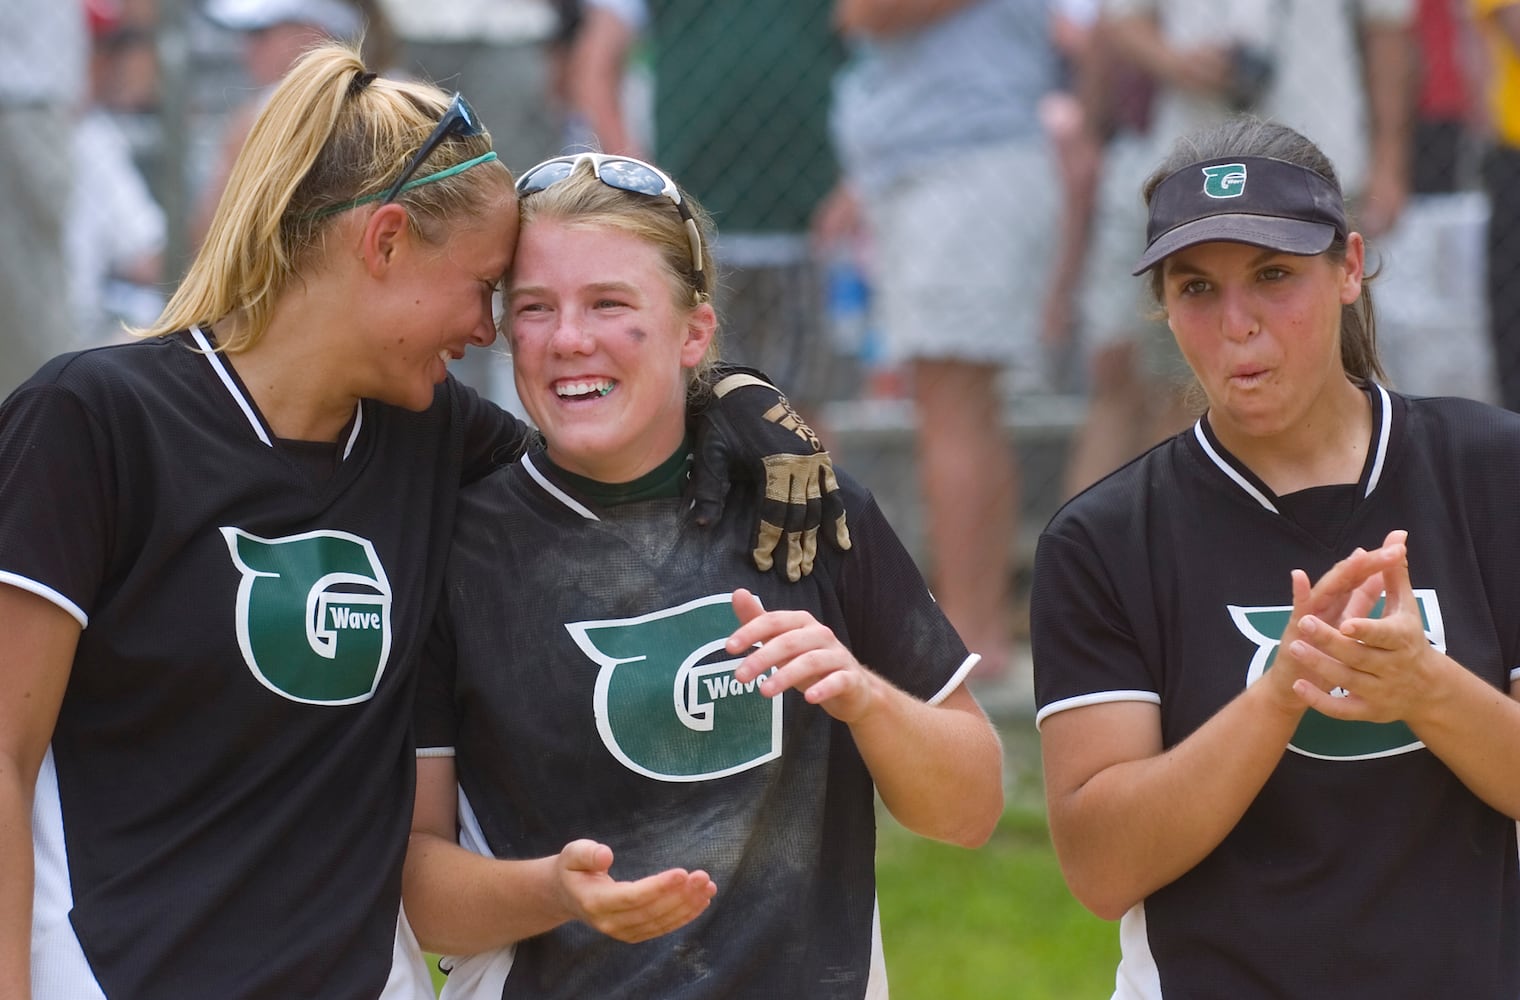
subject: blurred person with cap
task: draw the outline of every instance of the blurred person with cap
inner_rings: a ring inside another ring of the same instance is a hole
[[[199,195],[190,221],[192,245],[198,246],[205,237],[230,172],[253,123],[275,85],[303,52],[323,42],[362,43],[366,62],[383,70],[394,63],[396,44],[390,26],[376,0],[207,0],[203,13],[215,24],[243,34],[243,64],[254,93],[230,111],[211,171]]]
[[[346,0],[206,0],[205,9],[208,17],[227,28],[243,31],[258,31],[284,24],[306,24],[321,27],[332,36],[345,35],[356,37],[363,25],[356,5]]]
[[[1244,117],[1182,138],[1145,185],[1148,244],[1132,271],[1146,276],[1207,408],[1196,423],[1078,495],[1052,519],[1037,547],[1031,614],[1037,709],[1051,836],[1071,892],[1101,918],[1121,920],[1116,998],[1440,997],[1509,1000],[1520,994],[1520,886],[1515,819],[1520,816],[1520,625],[1520,568],[1512,556],[1520,417],[1469,399],[1403,396],[1382,386],[1363,236],[1349,225],[1337,170],[1314,142],[1285,126]]]
[[[5,196],[0,199],[0,239],[7,248],[0,262],[0,396],[10,392],[46,360],[69,346],[73,316],[65,306],[69,295],[64,235],[72,181],[72,123],[85,92],[88,41],[85,5],[57,0],[6,0],[0,4],[0,177],[5,178]]]

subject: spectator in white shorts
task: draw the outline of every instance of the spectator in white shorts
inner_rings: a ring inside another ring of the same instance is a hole
[[[846,176],[860,202],[873,241],[878,317],[888,359],[905,363],[918,418],[917,446],[934,590],[938,601],[969,647],[984,658],[977,672],[987,678],[1006,674],[1010,664],[1014,541],[1017,537],[1018,471],[1011,441],[1004,430],[1003,378],[1018,386],[1035,386],[1043,377],[1040,326],[1058,187],[1038,113],[1039,99],[1053,86],[1055,69],[1046,0],[978,0],[948,14],[914,18],[890,0],[837,0],[836,21],[857,44],[856,60],[837,82],[833,126]]]

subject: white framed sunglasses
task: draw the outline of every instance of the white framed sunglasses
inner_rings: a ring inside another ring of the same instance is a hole
[[[673,179],[657,167],[632,157],[592,152],[584,152],[550,158],[528,169],[517,181],[515,187],[520,198],[543,190],[569,177],[581,162],[589,162],[595,177],[602,183],[619,190],[654,197],[665,197],[674,204],[682,218],[689,241],[692,264],[699,292],[705,294],[709,291],[708,278],[703,266],[703,247],[699,228]]]

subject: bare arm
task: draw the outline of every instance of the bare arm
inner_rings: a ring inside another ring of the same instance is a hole
[[[849,183],[842,177],[815,208],[810,221],[810,237],[813,247],[821,258],[836,248],[846,247],[859,236],[864,226],[858,197]]]
[[[1133,15],[1100,17],[1098,24],[1101,42],[1162,84],[1193,93],[1220,94],[1228,87],[1230,66],[1226,50],[1219,46],[1207,46],[1189,49],[1176,49],[1166,40],[1153,16],[1137,14]]]
[[[0,633],[6,636],[0,659],[5,683],[0,686],[0,886],[4,887],[0,908],[0,997],[22,999],[30,996],[30,951],[34,878],[31,827],[32,805],[37,774],[53,733],[81,628],[75,619],[51,602],[15,587],[0,584]]]
[[[1058,713],[1043,720],[1041,736],[1050,830],[1064,874],[1075,897],[1103,919],[1117,919],[1135,904],[1193,868],[1224,839],[1256,797],[1280,759],[1303,711],[1273,700],[1261,681],[1249,688],[1181,743],[1163,753],[1159,707],[1141,702],[1098,704]]]
[[[835,26],[843,33],[882,37],[897,35],[920,29],[981,0],[837,0],[834,15]]]
[[[556,856],[527,860],[505,860],[481,856],[458,845],[456,838],[457,796],[453,758],[423,758],[418,761],[413,825],[404,871],[403,888],[406,911],[421,944],[431,951],[462,955],[498,948],[579,919],[603,933],[629,943],[646,940],[682,926],[703,912],[717,889],[705,873],[673,869],[632,882],[618,882],[608,875],[614,857],[610,848],[590,840],[573,840]]]
[[[777,668],[757,686],[769,698],[792,688],[848,726],[886,807],[906,828],[925,836],[970,847],[986,842],[1002,813],[1001,746],[995,731],[971,695],[960,686],[938,705],[929,705],[900,690],[859,663],[829,628],[804,611],[765,612],[754,595],[742,588],[734,593],[734,607],[741,624],[728,641],[727,648],[734,655],[759,643],[735,671],[735,679],[745,684]]]
[[[1054,714],[1043,721],[1041,735],[1050,828],[1061,866],[1074,895],[1098,916],[1115,920],[1138,902],[1196,866],[1238,823],[1277,765],[1306,708],[1294,685],[1305,683],[1328,690],[1323,680],[1296,662],[1280,656],[1275,665],[1198,729],[1168,750],[1162,744],[1159,707],[1131,702],[1092,705]],[[1284,649],[1297,639],[1299,621],[1311,612],[1333,622],[1365,611],[1376,598],[1364,586],[1403,552],[1401,544],[1369,553],[1358,551],[1332,568],[1311,588],[1303,572],[1293,573],[1293,610],[1283,638]]]
[[[1062,189],[1060,237],[1043,312],[1042,337],[1047,346],[1064,343],[1074,327],[1075,294],[1087,256],[1103,153],[1101,136],[1107,111],[1102,99],[1104,76],[1096,50],[1095,32],[1064,24],[1057,18],[1052,33],[1065,40],[1064,46],[1074,74],[1073,93],[1047,93],[1041,104],[1041,116],[1054,154]]]
[[[1362,229],[1372,235],[1386,232],[1397,220],[1409,195],[1412,149],[1412,122],[1415,98],[1415,76],[1413,70],[1413,40],[1407,26],[1402,24],[1371,23],[1364,29],[1365,69],[1370,121],[1370,168],[1362,211]]]
[[[1003,810],[1001,745],[994,728],[963,684],[936,706],[927,705],[875,677],[880,688],[880,706],[851,724],[851,732],[886,807],[899,822],[914,833],[966,847],[978,847],[989,839]]]
[[[634,30],[615,14],[603,8],[592,6],[587,9],[570,54],[569,93],[571,102],[580,112],[606,152],[643,157],[629,130],[622,108],[622,83],[629,51],[634,41]]]

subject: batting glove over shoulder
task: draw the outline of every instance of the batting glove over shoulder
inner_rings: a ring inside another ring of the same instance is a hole
[[[721,365],[710,403],[697,414],[696,452],[692,480],[693,505],[699,524],[710,524],[718,519],[731,478],[764,482],[764,494],[752,548],[752,559],[761,572],[773,569],[779,556],[787,578],[794,582],[813,571],[820,527],[826,540],[842,552],[851,546],[844,505],[829,455],[814,432],[793,409],[784,394],[755,369]]]

